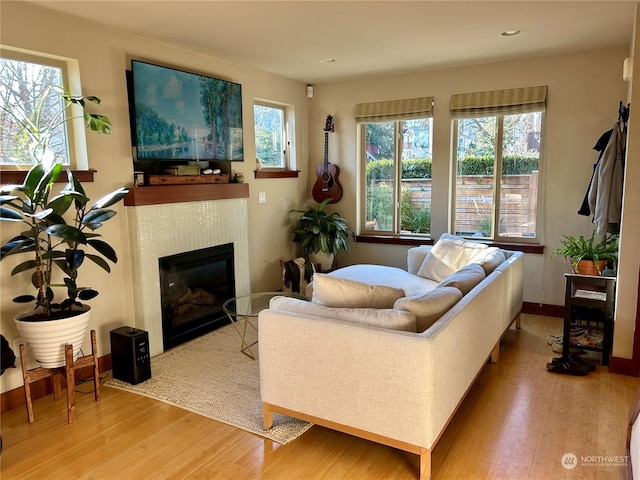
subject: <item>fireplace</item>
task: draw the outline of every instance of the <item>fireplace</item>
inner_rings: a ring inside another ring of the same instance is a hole
[[[166,350],[228,323],[229,319],[222,310],[222,305],[226,300],[235,296],[234,253],[233,244],[228,244],[200,249],[160,258],[159,264],[161,299],[163,347]]]
[[[222,184],[239,188],[244,192],[242,198],[217,198],[209,200],[176,201],[175,189],[168,187],[146,187],[134,188],[135,197],[126,208],[127,213],[132,275],[132,295],[135,319],[122,319],[122,324],[132,325],[148,332],[151,355],[156,356],[164,351],[159,259],[197,250],[232,244],[233,248],[234,291],[236,296],[249,294],[250,290],[247,205],[248,189],[246,184]],[[160,196],[169,203],[146,204],[148,191],[155,196],[157,192],[165,192]],[[227,192],[216,188],[221,185],[209,185],[207,192]],[[187,190],[199,192],[199,188]]]

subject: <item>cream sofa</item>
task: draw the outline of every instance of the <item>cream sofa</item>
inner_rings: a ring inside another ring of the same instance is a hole
[[[320,304],[332,295],[316,291],[320,286],[314,277],[313,303],[291,305],[290,300],[280,297],[259,314],[259,350],[261,396],[263,403],[265,429],[272,428],[272,414],[276,412],[311,422],[420,455],[420,479],[428,479],[431,474],[431,451],[487,360],[497,361],[501,337],[519,315],[522,302],[523,253],[502,251],[505,260],[491,267],[488,275],[445,311],[425,331],[418,331],[423,310],[405,311],[400,308],[354,308],[351,297],[361,295],[334,295],[339,303],[342,297],[347,305],[329,306]],[[328,276],[370,289],[377,302],[392,291],[393,285],[402,285],[408,295],[394,301],[393,307],[399,307],[409,299],[419,297],[425,291],[446,287],[436,280],[418,277],[427,260],[442,242],[442,237],[433,248],[425,246],[409,249],[407,271],[390,267],[357,265],[337,270]],[[435,260],[447,262],[449,258],[446,254]],[[457,236],[446,239],[459,243]]]

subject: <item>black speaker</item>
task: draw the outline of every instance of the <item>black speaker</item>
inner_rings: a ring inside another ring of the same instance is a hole
[[[112,372],[113,378],[121,380],[134,385],[151,378],[151,371],[148,332],[131,327],[124,326],[113,330],[110,333],[112,364]]]

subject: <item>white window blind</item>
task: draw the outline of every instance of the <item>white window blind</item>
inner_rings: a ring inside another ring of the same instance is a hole
[[[370,123],[412,119],[423,118],[429,118],[433,116],[433,96],[425,97],[357,104],[355,116],[357,123]]]
[[[536,111],[544,111],[546,106],[547,85],[502,90],[457,94],[451,97],[450,109],[453,119],[466,118],[476,118],[489,116],[528,113]]]

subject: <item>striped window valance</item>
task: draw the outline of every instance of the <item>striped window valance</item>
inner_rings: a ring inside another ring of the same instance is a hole
[[[367,123],[391,121],[433,117],[433,96],[426,97],[386,101],[357,104],[355,116],[357,123]]]
[[[450,107],[451,114],[454,119],[463,118],[475,118],[496,115],[518,114],[545,110],[547,93],[547,86],[536,86],[520,88],[470,93],[452,95]]]

